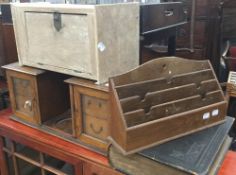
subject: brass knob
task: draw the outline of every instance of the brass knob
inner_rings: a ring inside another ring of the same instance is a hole
[[[32,108],[32,104],[31,100],[26,100],[28,101],[25,101],[24,105],[24,109],[29,109],[31,112]]]

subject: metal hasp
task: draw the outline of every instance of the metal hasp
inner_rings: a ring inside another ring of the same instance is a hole
[[[54,12],[53,15],[54,26],[57,31],[59,32],[61,29],[62,28],[61,15],[59,12]]]

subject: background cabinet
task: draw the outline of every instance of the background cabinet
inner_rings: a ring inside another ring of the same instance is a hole
[[[0,4],[0,10],[2,13],[0,16],[0,66],[14,62],[16,62],[18,57],[17,54],[16,44],[15,39],[12,21],[11,17],[10,4]],[[2,72],[1,75],[3,74]]]
[[[191,59],[210,59],[211,62],[215,70],[217,75],[219,74],[220,58],[220,48],[219,44],[220,38],[220,30],[221,18],[220,11],[221,3],[225,0],[179,0],[184,3],[185,9],[188,16],[188,23],[182,26],[179,31],[176,44],[177,48],[176,56],[179,56]]]

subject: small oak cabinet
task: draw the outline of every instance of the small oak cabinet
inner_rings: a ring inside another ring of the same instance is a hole
[[[104,85],[97,85],[92,81],[76,78],[71,78],[65,81],[70,84],[71,103],[73,120],[74,122],[74,132],[75,137],[82,141],[86,143],[97,147],[101,149],[106,151],[108,145],[107,138],[110,134],[109,124],[110,114],[111,116],[110,105],[109,100],[108,87]]]
[[[62,113],[69,108],[69,92],[68,87],[63,81],[67,76],[51,72],[47,72],[39,69],[30,68],[30,67],[19,66],[18,63],[13,63],[2,67],[6,68],[7,78],[10,94],[10,98],[13,112],[16,119],[19,119],[32,124],[41,124],[45,121]]]

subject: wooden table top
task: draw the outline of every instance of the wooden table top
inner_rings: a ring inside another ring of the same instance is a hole
[[[79,145],[75,144],[69,142],[52,135],[43,132],[39,130],[25,125],[9,119],[10,115],[12,115],[11,109],[7,109],[7,110],[0,111],[0,132],[7,135],[13,133],[13,135],[17,135],[21,137],[28,137],[29,139],[33,139],[37,138],[37,141],[50,147],[60,149],[65,154],[69,155],[96,163],[106,166],[109,166],[108,160],[106,156],[100,154],[83,147]],[[219,175],[232,175],[236,174],[236,152],[230,151],[228,151],[223,162],[218,174]]]
[[[218,175],[236,175],[236,152],[230,151],[228,151],[223,162],[219,171]]]
[[[21,139],[24,138],[28,139],[35,140],[40,144],[46,145],[53,150],[55,149],[68,156],[74,157],[75,158],[92,162],[100,164],[100,165],[109,166],[108,160],[107,157],[96,152],[92,151],[85,147],[81,145],[72,143],[47,133],[45,133],[39,130],[12,120],[9,118],[12,114],[11,109],[5,109],[7,110],[0,111],[0,133],[6,136],[10,136],[10,138],[18,139],[17,138]]]

